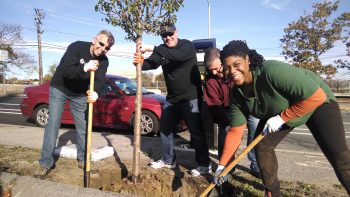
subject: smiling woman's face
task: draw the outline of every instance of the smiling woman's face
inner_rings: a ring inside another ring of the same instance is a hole
[[[250,65],[250,61],[248,55],[244,58],[239,56],[228,56],[223,60],[223,64],[226,68],[226,71],[228,76],[234,83],[234,84],[239,86],[244,84],[248,84],[252,83],[252,76],[249,65]]]

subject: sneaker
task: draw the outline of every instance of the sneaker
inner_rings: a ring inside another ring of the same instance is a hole
[[[51,170],[51,169],[45,166],[39,165],[38,169],[35,171],[34,176],[36,178],[42,178],[46,176]]]
[[[199,166],[195,169],[192,169],[190,172],[191,175],[195,177],[198,176],[208,174],[212,172],[212,168],[210,163],[208,167],[204,166]]]
[[[176,163],[174,162],[171,164],[167,164],[161,159],[155,162],[151,162],[150,164],[150,168],[151,167],[155,169],[164,168],[174,169],[176,167]]]

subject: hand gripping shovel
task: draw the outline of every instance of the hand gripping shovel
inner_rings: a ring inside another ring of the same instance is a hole
[[[91,165],[90,167],[91,153],[91,143],[92,127],[92,123],[93,107],[93,103],[88,102],[88,116],[87,135],[86,156],[85,162],[84,181],[84,187],[90,188],[90,171]],[[90,71],[90,84],[89,91],[92,92],[94,91],[94,83],[95,73],[94,71]]]
[[[250,150],[254,148],[256,144],[262,140],[264,136],[264,134],[263,132],[257,136],[240,154],[227,166],[225,168],[219,176],[224,176],[228,174],[235,165],[241,161]],[[210,183],[210,185],[198,196],[203,197],[204,197],[215,187],[215,183]]]

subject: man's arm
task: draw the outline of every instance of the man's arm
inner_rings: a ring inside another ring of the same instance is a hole
[[[149,70],[156,69],[161,65],[166,65],[164,64],[168,63],[168,59],[167,61],[166,59],[161,57],[157,54],[156,53],[152,53],[150,57],[144,60],[143,67],[142,65],[142,70]]]
[[[186,40],[180,40],[179,38],[178,45],[174,48],[169,48],[163,45],[158,46],[154,47],[154,48],[153,52],[158,54],[162,57],[169,60],[174,61],[185,61],[191,59],[195,54],[195,49],[193,45],[190,41]]]

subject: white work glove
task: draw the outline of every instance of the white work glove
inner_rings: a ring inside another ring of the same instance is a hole
[[[98,60],[90,60],[88,63],[84,64],[84,70],[85,72],[92,71],[96,71],[98,68],[98,64],[99,64]]]
[[[279,115],[275,115],[277,116],[272,117],[269,119],[268,120],[265,125],[263,131],[266,136],[269,133],[275,132],[280,130],[280,129],[285,122],[283,120]]]
[[[224,182],[228,180],[227,175],[225,176],[219,176],[222,172],[224,170],[225,166],[221,165],[220,164],[216,170],[214,178],[214,182],[217,186],[221,186]]]
[[[88,89],[87,94],[87,101],[88,103],[92,103],[96,102],[97,98],[98,100],[98,95],[94,90],[91,94],[89,90]]]
[[[154,48],[154,45],[151,45],[143,43],[141,45],[141,51],[142,53],[149,52],[153,52]]]

